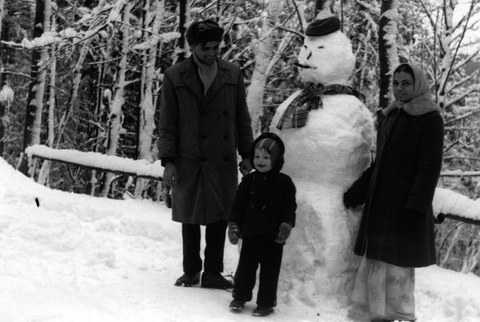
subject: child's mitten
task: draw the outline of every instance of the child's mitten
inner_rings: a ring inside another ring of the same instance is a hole
[[[228,223],[228,237],[231,244],[235,245],[237,244],[239,239],[240,231],[238,224],[232,221]]]
[[[290,234],[292,229],[292,225],[288,224],[290,223],[282,222],[279,228],[278,234],[275,240],[275,242],[282,244],[285,243],[288,238]]]

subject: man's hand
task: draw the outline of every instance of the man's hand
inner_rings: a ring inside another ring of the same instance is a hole
[[[243,176],[251,172],[253,168],[249,158],[246,158],[242,160],[239,165],[239,169]]]
[[[176,167],[174,163],[168,162],[165,166],[163,177],[164,182],[169,186],[173,188],[175,185],[176,171]]]

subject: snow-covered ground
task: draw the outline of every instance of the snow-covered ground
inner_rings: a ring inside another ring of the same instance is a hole
[[[171,221],[170,212],[163,204],[148,201],[103,199],[52,190],[36,184],[16,171],[0,158],[0,322],[11,322],[130,321],[142,322],[159,321],[249,321],[261,319],[268,321],[348,321],[348,308],[332,299],[324,299],[313,305],[303,299],[291,299],[279,284],[279,301],[275,314],[265,318],[251,317],[254,301],[250,302],[242,314],[231,313],[227,308],[232,294],[226,291],[172,286],[173,282],[181,273],[181,242],[180,225]],[[419,321],[480,321],[480,278],[473,275],[464,275],[434,266],[417,270],[416,300]],[[227,243],[225,263],[226,274],[234,272],[238,256],[237,248]],[[291,271],[283,269],[281,279],[287,279]]]

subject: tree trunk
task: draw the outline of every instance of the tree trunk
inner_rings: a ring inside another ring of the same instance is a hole
[[[0,0],[0,36],[2,33],[3,18],[4,16],[5,0]]]
[[[261,116],[263,113],[263,96],[267,78],[268,77],[267,72],[270,62],[273,56],[273,50],[274,44],[272,34],[274,27],[283,7],[283,1],[277,0],[268,2],[266,10],[267,15],[262,17],[262,27],[259,39],[256,44],[254,52],[255,60],[255,66],[250,85],[248,89],[247,102],[252,120],[252,129],[255,137],[261,132]]]
[[[40,138],[42,115],[43,99],[45,86],[46,74],[45,65],[48,59],[48,52],[46,47],[36,47],[32,49],[31,70],[31,82],[29,88],[24,127],[23,150],[32,145],[40,143]],[[40,37],[45,30],[50,30],[51,0],[36,0],[36,10],[34,24],[35,25],[33,34],[34,38]],[[22,153],[19,170],[21,172],[28,176],[28,161],[25,155]]]
[[[3,157],[5,138],[5,130],[8,124],[8,118],[10,107],[13,101],[14,96],[14,92],[8,85],[5,81],[3,71],[3,67],[0,67],[0,157]]]
[[[48,112],[48,135],[47,144],[49,147],[53,147],[55,138],[55,105],[56,71],[56,60],[57,59],[53,58],[50,67],[50,82],[49,89]],[[51,160],[45,160],[42,165],[37,182],[42,185],[48,184],[49,172],[50,174]],[[56,46],[52,46],[51,52],[53,57],[55,57]],[[56,30],[55,29],[55,23],[52,19],[52,31]]]
[[[180,34],[177,44],[177,57],[174,59],[174,63],[182,61],[186,58],[187,46],[185,34],[186,32],[186,24],[189,20],[188,13],[188,0],[178,0],[179,8],[179,23],[178,30]]]
[[[126,79],[129,45],[128,45],[130,36],[129,29],[129,20],[133,4],[132,2],[127,2],[123,15],[123,24],[121,28],[121,38],[122,40],[118,75],[114,91],[114,97],[112,102],[110,105],[110,112],[108,118],[109,129],[108,142],[106,153],[108,155],[116,155],[122,127],[123,117],[122,109],[125,101],[125,88],[127,84]],[[114,179],[114,175],[111,173],[106,173],[101,196],[106,197],[109,193],[111,184]]]
[[[331,1],[332,0],[316,0],[315,3],[315,18],[319,13],[319,12],[326,8],[330,8],[332,4]]]
[[[444,0],[443,8],[444,12],[445,33],[444,37],[440,39],[441,55],[441,61],[440,78],[438,88],[436,95],[438,104],[442,110],[446,108],[446,102],[448,91],[447,85],[450,74],[453,67],[453,61],[452,52],[450,48],[452,41],[453,25],[452,21],[454,8],[455,10],[456,1],[448,0]]]
[[[6,122],[5,117],[7,114],[8,109],[7,105],[7,101],[0,93],[0,157],[3,157],[5,137]],[[4,73],[4,61],[6,55],[2,55],[2,48],[3,46],[1,42],[0,43],[0,92],[1,92],[6,84],[6,77]],[[5,37],[2,33],[2,29],[4,13],[4,4],[5,4],[4,0],[0,0],[0,40],[6,40],[6,34]]]
[[[96,123],[101,124],[103,113],[105,110],[105,105],[103,104],[102,89],[99,85],[96,90],[96,95],[95,116]],[[105,136],[105,134],[100,125],[95,128],[95,135],[96,141],[94,145],[94,152],[99,152],[101,144]],[[89,184],[90,195],[93,196],[95,195],[98,180],[97,179],[97,170],[92,170],[91,172]],[[105,71],[105,63],[100,63],[98,66],[98,73],[97,84],[101,84],[103,82]]]
[[[140,103],[139,124],[140,122],[138,138],[139,142],[138,147],[138,159],[152,160],[151,151],[153,132],[155,128],[154,120],[155,108],[153,96],[153,87],[154,81],[155,65],[157,54],[157,50],[159,39],[158,37],[154,37],[155,41],[151,43],[151,47],[147,51],[142,72],[143,86],[142,85],[143,95]],[[164,15],[165,1],[161,0],[156,2],[155,17],[152,29],[154,35],[157,35]],[[144,190],[145,180],[138,178],[135,189],[135,197],[137,198],[141,196]]]
[[[398,4],[396,0],[383,0],[381,7],[381,15],[379,23],[379,54],[380,76],[380,80],[379,107],[383,109],[388,106],[388,105],[392,99],[391,95],[393,70],[398,63],[398,57],[396,44],[397,26],[396,20],[398,13]]]

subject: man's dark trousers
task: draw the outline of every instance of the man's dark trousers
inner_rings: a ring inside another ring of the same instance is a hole
[[[223,220],[210,224],[206,225],[205,234],[204,272],[211,273],[219,273],[223,272],[223,264],[225,240],[227,223]],[[183,269],[186,274],[193,274],[202,271],[202,260],[200,256],[201,236],[201,229],[200,225],[190,224],[182,224],[183,254]]]

